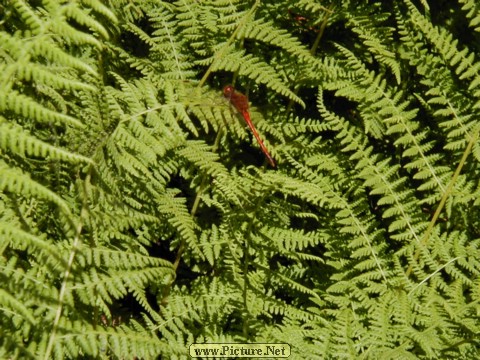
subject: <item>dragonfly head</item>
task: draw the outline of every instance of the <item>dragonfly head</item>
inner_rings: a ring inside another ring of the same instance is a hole
[[[231,97],[234,92],[234,89],[232,85],[226,85],[223,89],[223,93],[224,97],[229,98]]]

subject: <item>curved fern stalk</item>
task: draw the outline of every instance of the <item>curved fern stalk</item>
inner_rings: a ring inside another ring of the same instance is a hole
[[[480,127],[479,125],[475,130],[471,137],[471,139],[467,146],[451,180],[448,185],[434,214],[427,228],[425,233],[420,242],[416,252],[414,256],[414,262],[416,262],[420,256],[421,248],[425,248],[429,241],[431,234],[447,200],[451,193],[461,171],[465,164],[469,154],[470,154],[474,145],[477,141],[479,137]],[[404,275],[408,278],[413,270],[413,262],[412,262]]]
[[[444,29],[435,27],[409,2],[409,8],[412,13],[407,24],[403,24],[405,36],[404,41],[408,47],[414,40],[412,34],[418,34],[419,29],[425,38],[423,47],[415,46],[417,60],[413,62],[417,67],[420,74],[427,78],[423,81],[429,85],[428,98],[428,104],[432,106],[431,111],[435,111],[435,115],[446,118],[441,124],[441,129],[445,131],[449,140],[444,149],[456,151],[463,151],[475,130],[477,123],[475,114],[479,108],[479,104],[468,100],[478,98],[479,93],[480,77],[479,71],[480,63],[475,61],[475,54],[466,47],[461,48],[450,32]],[[458,83],[468,83],[466,92],[469,96],[458,93]],[[480,152],[474,147],[474,156],[480,160]],[[432,54],[430,49],[433,45],[436,53]],[[441,62],[437,54],[441,56]]]
[[[465,94],[458,93],[458,83],[467,81],[469,85],[467,93],[471,94],[472,98],[477,97],[480,78],[478,71],[479,63],[474,61],[474,54],[466,48],[459,50],[458,43],[447,30],[433,26],[430,20],[421,14],[411,2],[407,2],[410,13],[405,23],[398,17],[402,25],[403,40],[414,52],[412,63],[417,67],[419,73],[426,79],[422,81],[430,87],[428,103],[435,111],[434,115],[448,118],[441,124],[441,128],[446,130],[447,143],[444,149],[459,151],[466,145],[459,163],[447,186],[441,193],[441,197],[435,212],[415,253],[414,258],[407,271],[407,276],[413,272],[413,266],[428,243],[441,212],[445,206],[454,186],[458,183],[460,172],[478,139],[478,122],[474,116],[476,104],[472,106],[465,98]],[[423,35],[422,40],[424,46],[419,46],[418,32]],[[466,190],[460,192],[469,194],[468,185],[459,185]],[[474,154],[478,160],[480,156],[475,151]],[[432,47],[437,54],[432,54]],[[415,47],[409,46],[416,43]],[[454,199],[450,197],[452,204]],[[435,109],[440,105],[440,109]]]
[[[460,259],[460,257],[456,257],[451,259],[446,263],[435,270],[435,271],[425,278],[409,291],[408,296],[410,296],[423,284],[427,282],[433,277],[437,274],[444,270],[445,268],[456,261]],[[407,279],[410,274],[413,268],[413,265],[412,267],[408,269],[406,273],[405,272]],[[414,257],[414,260],[417,261],[420,253],[418,250]],[[429,240],[426,240],[424,246],[428,241]]]
[[[61,319],[63,308],[63,304],[66,293],[71,271],[77,251],[81,248],[82,240],[81,241],[83,227],[87,217],[88,217],[88,200],[86,197],[89,192],[88,188],[90,181],[90,173],[83,182],[83,204],[80,215],[75,226],[75,236],[73,240],[66,268],[63,277],[59,293],[58,304],[48,342],[44,355],[44,360],[49,360],[54,347],[57,335],[57,330]]]

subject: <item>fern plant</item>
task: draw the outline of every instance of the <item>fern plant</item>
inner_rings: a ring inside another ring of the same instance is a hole
[[[192,1],[11,0],[0,4],[0,275],[0,357],[9,359],[122,358],[187,358],[192,343],[289,343],[292,359],[478,358],[479,236],[478,53],[478,7],[475,2],[459,0],[458,4],[402,0],[375,3],[360,1]],[[241,120],[220,93],[227,82],[249,95],[251,117],[279,167],[270,168]]]

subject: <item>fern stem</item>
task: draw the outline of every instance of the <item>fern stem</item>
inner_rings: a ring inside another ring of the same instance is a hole
[[[170,292],[171,287],[175,281],[176,277],[176,273],[182,257],[184,251],[186,247],[185,239],[182,239],[180,246],[179,246],[175,260],[172,266],[175,275],[170,282],[165,288],[163,292],[162,297],[161,304],[165,305]],[[198,209],[200,202],[201,196],[203,192],[206,187],[208,178],[208,174],[204,174],[198,191],[195,198],[190,214],[193,218],[194,217]],[[213,147],[213,151],[216,152],[218,148],[221,137],[222,132],[222,128],[220,128],[217,134]]]
[[[323,36],[330,14],[333,13],[333,7],[334,9],[333,5],[331,9],[330,8],[326,9],[326,12],[322,21],[320,28],[313,44],[310,50],[310,55],[315,56],[318,47],[321,39]],[[294,102],[291,98],[287,106],[286,115],[288,116],[293,106]],[[299,89],[297,86],[294,90],[294,94],[298,96]]]
[[[245,243],[245,252],[244,267],[243,272],[244,270],[244,278],[243,299],[245,311],[245,315],[243,319],[243,323],[242,330],[245,341],[248,339],[248,324],[250,316],[250,313],[248,305],[248,283],[249,285],[248,276],[248,270],[250,258],[249,257],[249,240],[247,236]],[[249,223],[252,224],[252,221]]]
[[[83,193],[84,191],[83,203],[78,224],[76,224],[76,234],[71,249],[69,258],[61,286],[58,299],[58,306],[52,328],[47,347],[44,356],[44,360],[49,360],[56,338],[57,329],[62,315],[64,298],[67,290],[67,286],[73,264],[77,250],[81,247],[81,233],[83,228],[83,224],[88,212],[88,202],[86,197],[88,196],[87,185],[90,180],[90,172],[83,183]]]
[[[419,258],[421,249],[427,246],[430,236],[444,206],[462,169],[465,164],[466,160],[479,136],[479,128],[477,127],[466,148],[459,163],[453,176],[445,191],[435,212],[421,241],[420,242],[416,252],[415,253],[414,258],[409,267],[406,273],[406,276],[408,279],[413,269],[413,264],[417,262],[418,258]]]
[[[327,9],[321,24],[316,38],[310,50],[311,56],[315,56],[317,49],[321,39],[323,36],[330,14],[332,14],[335,6],[331,6],[333,7]]]
[[[459,259],[461,257],[456,257],[452,259],[429,275],[423,280],[419,283],[411,290],[410,291],[407,296],[409,296],[418,288],[423,284],[425,283],[436,274],[445,268],[450,264]]]
[[[256,219],[256,214],[267,195],[267,192],[264,192],[255,205],[251,218],[245,233],[247,236],[245,237],[244,260],[243,274],[244,278],[243,298],[245,313],[243,320],[242,331],[245,340],[248,340],[248,325],[250,318],[250,312],[248,300],[248,290],[249,284],[248,275],[248,271],[250,260],[250,253],[249,255],[250,247],[250,239],[248,235],[252,232],[253,227],[254,223],[254,219]]]

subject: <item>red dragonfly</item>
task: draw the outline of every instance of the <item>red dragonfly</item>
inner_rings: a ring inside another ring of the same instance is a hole
[[[243,94],[235,90],[232,85],[228,85],[223,88],[223,93],[224,97],[228,99],[237,111],[241,114],[251,130],[257,141],[263,153],[264,153],[272,167],[276,167],[276,163],[268,151],[251,120],[248,108],[248,101],[247,97]]]

